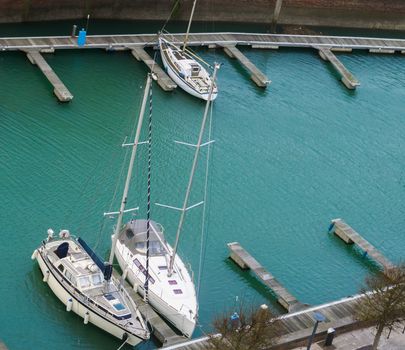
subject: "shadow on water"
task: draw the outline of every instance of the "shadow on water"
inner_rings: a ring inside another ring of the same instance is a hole
[[[380,265],[376,262],[369,255],[365,255],[365,252],[358,247],[354,244],[347,244],[333,233],[328,234],[328,238],[331,242],[332,245],[337,246],[341,249],[350,260],[355,262],[363,267],[365,267],[367,271],[371,274],[377,273],[377,272],[381,271]]]
[[[237,274],[240,279],[244,279],[247,283],[248,287],[253,289],[260,295],[267,300],[271,309],[276,315],[281,314],[285,314],[286,310],[278,304],[277,299],[274,293],[262,283],[248,270],[243,270],[236,265],[229,257],[223,260],[227,267],[233,272]]]

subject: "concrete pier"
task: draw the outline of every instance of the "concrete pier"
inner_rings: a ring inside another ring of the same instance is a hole
[[[58,99],[62,102],[67,102],[72,100],[73,96],[66,87],[53,70],[48,64],[39,51],[27,50],[26,53],[28,58],[32,64],[36,64],[40,69],[54,88],[54,93]]]
[[[152,334],[164,345],[169,345],[184,342],[186,338],[175,333],[169,325],[164,321],[162,317],[158,315],[150,305],[144,302],[143,298],[136,292],[128,282],[122,279],[118,272],[114,268],[113,273],[114,277],[121,281],[121,283],[138,308],[139,311],[144,318],[146,322],[150,325],[152,330]]]
[[[325,317],[325,321],[319,324],[315,336],[314,343],[325,339],[328,328],[334,328],[338,334],[364,326],[354,317],[356,304],[364,295],[357,295],[355,296],[346,298],[336,301],[312,307],[299,311],[277,317],[280,321],[283,329],[280,337],[275,340],[275,344],[270,348],[273,350],[286,350],[295,348],[301,346],[307,345],[308,339],[312,332],[316,321],[315,317],[315,313],[320,313]],[[207,336],[162,348],[166,350],[196,350],[209,349],[209,337]]]
[[[332,232],[340,238],[347,244],[354,244],[356,245],[366,253],[364,254],[370,256],[386,270],[395,267],[395,265],[385,257],[381,252],[365,239],[351,227],[345,222],[341,219],[332,219],[331,225],[330,232]]]
[[[332,52],[330,49],[326,48],[317,48],[320,56],[323,60],[328,61],[332,64],[336,71],[340,74],[342,83],[349,89],[354,89],[361,84],[359,82],[338,59]]]
[[[222,45],[226,54],[230,57],[238,59],[241,64],[251,73],[251,79],[260,87],[266,87],[271,82],[266,75],[259,70],[253,63],[234,46],[230,45]]]
[[[161,88],[165,91],[170,91],[174,90],[177,86],[176,84],[165,72],[149,55],[142,47],[135,47],[131,49],[131,51],[133,56],[139,61],[143,61],[149,68],[157,77],[157,82]]]
[[[304,308],[305,306],[302,304],[280,284],[272,274],[265,270],[265,268],[256,260],[237,242],[228,243],[228,247],[230,250],[230,258],[243,269],[251,269],[264,284],[268,287],[276,294],[278,303],[283,306],[289,312]]]

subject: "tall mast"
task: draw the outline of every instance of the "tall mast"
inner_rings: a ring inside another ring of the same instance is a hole
[[[198,140],[197,144],[195,146],[195,152],[186,192],[182,208],[176,235],[175,246],[174,244],[173,252],[170,258],[169,266],[168,271],[168,275],[171,276],[173,268],[175,256],[176,256],[179,240],[179,239],[188,205],[189,195],[190,194],[193,181],[194,174],[196,169],[198,158],[203,136],[208,113],[211,100],[212,93],[215,85],[215,81],[217,72],[220,66],[217,64],[215,64],[211,85],[203,117]]]
[[[132,151],[130,160],[124,189],[120,209],[118,215],[117,222],[115,230],[113,237],[112,245],[109,259],[109,263],[112,264],[114,258],[115,248],[118,237],[119,232],[122,224],[122,220],[124,212],[132,174],[133,166],[135,159],[138,144],[143,121],[144,113],[147,100],[152,79],[150,72],[147,77],[146,85],[138,121],[135,138],[132,147]]]
[[[193,16],[197,0],[194,0],[192,9],[189,21],[185,38],[182,50],[183,53],[185,51],[188,39],[190,29]]]

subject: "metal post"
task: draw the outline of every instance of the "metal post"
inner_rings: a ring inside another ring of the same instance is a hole
[[[274,32],[276,31],[276,27],[278,19],[281,9],[283,0],[276,0],[275,8],[274,10],[271,27],[271,31]]]
[[[317,328],[319,323],[325,321],[325,317],[321,314],[317,312],[315,312],[314,315],[316,322],[314,326],[313,331],[309,339],[308,343],[307,350],[310,350],[314,336],[315,336]]]
[[[314,326],[313,331],[309,339],[308,343],[307,350],[310,350],[314,336],[316,332],[319,322],[320,321],[316,321],[316,322]]]
[[[74,37],[76,37],[77,25],[73,25],[72,30],[71,36]]]

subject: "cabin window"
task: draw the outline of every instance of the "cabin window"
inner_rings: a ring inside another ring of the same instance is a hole
[[[58,267],[59,271],[61,271],[63,274],[64,268],[64,267],[61,263]]]
[[[134,237],[134,233],[132,229],[127,229],[126,231],[126,235],[128,239],[132,239]]]
[[[109,301],[115,300],[116,298],[111,294],[105,294],[104,297]]]
[[[135,245],[135,249],[139,251],[142,251],[146,249],[146,242],[137,242]]]
[[[91,286],[89,278],[87,276],[83,276],[83,277],[78,278],[79,286],[82,288],[87,288]]]
[[[92,284],[96,286],[102,284],[102,276],[100,274],[96,274],[91,276]]]
[[[74,276],[67,270],[65,270],[65,275],[68,280],[75,286],[76,286],[76,280]]]

